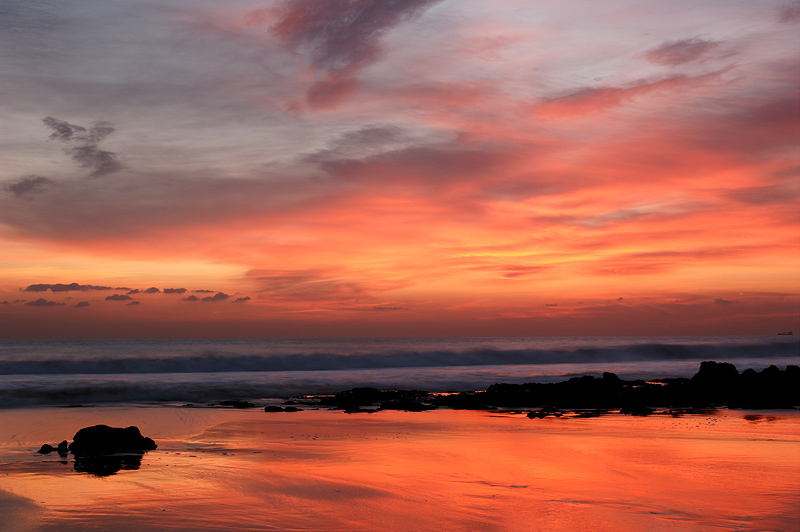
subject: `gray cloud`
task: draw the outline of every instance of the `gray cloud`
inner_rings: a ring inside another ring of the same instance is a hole
[[[360,70],[379,59],[382,54],[381,37],[388,30],[403,21],[414,17],[441,0],[361,0],[357,2],[310,2],[303,0],[285,0],[280,8],[280,19],[272,28],[273,33],[282,39],[291,49],[308,51],[315,67],[325,72],[325,77],[314,84],[308,91],[307,100],[313,106],[324,106],[336,103],[354,91],[359,86],[355,76]]]
[[[42,176],[31,175],[22,177],[14,183],[5,186],[4,188],[18,197],[20,197],[28,193],[40,192],[47,186],[54,184],[51,180]]]
[[[795,23],[800,22],[800,2],[791,2],[779,7],[778,13],[779,21],[783,23]]]
[[[127,306],[139,305],[140,303],[140,301],[133,301],[129,303],[128,302]]]
[[[182,294],[188,291],[184,288],[165,288],[163,291],[164,294]]]
[[[699,60],[720,46],[718,42],[705,40],[695,37],[696,38],[673,41],[668,41],[655,48],[649,50],[644,54],[645,58],[654,63],[670,66],[675,66],[686,63]]]
[[[191,295],[184,299],[186,301],[197,301],[201,298],[196,297],[198,296]]]
[[[229,298],[231,296],[218,291],[214,296],[211,296],[202,298],[202,301],[211,302],[216,302],[225,300]]]
[[[143,293],[150,294],[156,293],[160,293],[161,292],[158,288],[154,287],[150,287],[150,288],[144,290]]]
[[[31,284],[22,291],[29,292],[41,292],[49,290],[53,292],[83,291],[98,290],[102,291],[107,290],[112,290],[112,287],[91,285],[82,285],[74,282],[69,284],[55,283],[57,284]]]
[[[106,121],[98,121],[93,123],[90,129],[50,117],[43,118],[43,123],[52,130],[50,139],[57,140],[68,144],[65,150],[81,167],[91,169],[90,177],[99,177],[113,173],[123,168],[115,153],[99,149],[99,143],[105,138],[116,130],[111,123]]]
[[[252,299],[248,296],[244,296],[246,297],[240,297],[233,301],[233,303],[243,303],[247,301],[249,301]]]
[[[30,306],[62,306],[66,304],[53,301],[49,301],[43,298],[41,298],[34,301],[30,301],[25,303],[25,305]]]
[[[83,301],[79,302],[74,306],[79,308],[82,307],[86,307],[90,306],[89,302],[87,301]]]
[[[132,297],[128,295],[118,294],[113,294],[115,295],[108,296],[104,299],[110,301],[119,301],[130,300],[134,299]]]

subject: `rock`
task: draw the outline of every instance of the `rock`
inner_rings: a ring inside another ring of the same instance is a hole
[[[57,451],[59,455],[66,455],[69,453],[68,442],[64,439],[57,447],[56,451]]]
[[[739,375],[738,371],[734,365],[729,363],[718,363],[714,361],[703,361],[700,366],[699,370],[692,378],[693,382],[705,385],[724,385],[736,380]]]
[[[48,444],[43,444],[39,450],[37,452],[41,454],[47,454],[51,453],[56,450],[55,449],[54,447]]]
[[[73,455],[98,455],[125,452],[140,452],[154,450],[158,447],[153,440],[142,436],[137,426],[132,426],[125,428],[117,428],[104,425],[98,425],[80,429],[75,435],[72,443],[67,447]]]

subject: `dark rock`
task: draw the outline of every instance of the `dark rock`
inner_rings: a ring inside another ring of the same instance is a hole
[[[93,455],[110,454],[124,452],[138,452],[154,450],[158,447],[153,440],[142,436],[138,428],[134,426],[123,428],[110,427],[106,425],[98,425],[80,429],[75,435],[72,443],[67,447],[73,455]]]
[[[249,408],[254,408],[256,405],[253,403],[245,401],[231,400],[220,401],[220,406],[230,406],[234,408],[242,409]]]
[[[69,452],[68,442],[66,440],[62,440],[64,441],[60,442],[56,449],[59,455],[67,455]]]
[[[624,407],[620,410],[621,415],[622,414],[637,416],[647,416],[653,413],[653,409],[647,406],[643,405],[637,405]]]
[[[385,391],[374,388],[362,387],[340,392],[331,397],[321,397],[319,404],[341,408],[371,406],[378,404],[388,404],[390,410],[392,404],[401,403],[410,405],[412,403],[429,403],[433,398],[430,392],[414,390],[391,390]]]
[[[528,412],[527,417],[531,419],[542,419],[550,415],[557,417],[562,417],[563,413],[562,411],[558,409],[551,406],[546,406],[537,411],[532,411]]]
[[[692,382],[705,383],[726,383],[735,380],[739,374],[735,366],[729,363],[718,363],[714,361],[703,361],[700,366],[699,370],[692,378]]]
[[[43,444],[39,450],[37,452],[41,454],[47,454],[51,453],[56,450],[54,447],[48,444]]]

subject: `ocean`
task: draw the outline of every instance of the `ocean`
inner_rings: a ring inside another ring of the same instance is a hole
[[[681,337],[459,338],[329,339],[257,339],[81,340],[7,340],[0,342],[0,408],[32,406],[120,403],[206,404],[228,399],[260,400],[311,394],[327,394],[363,385],[385,389],[414,389],[435,392],[481,390],[494,383],[553,382],[584,375],[598,376],[608,370],[625,379],[676,377],[691,377],[704,359],[733,363],[741,371],[748,368],[759,370],[773,364],[782,369],[791,364],[800,364],[800,339],[794,336]]]

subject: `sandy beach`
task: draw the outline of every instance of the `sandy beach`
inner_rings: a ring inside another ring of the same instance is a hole
[[[445,410],[416,413],[390,411],[348,415],[340,411],[310,410],[293,413],[268,413],[258,410],[130,405],[81,408],[35,408],[0,410],[0,521],[5,532],[133,530],[283,531],[461,530],[468,531],[585,530],[799,530],[800,519],[800,414],[784,411],[715,411],[706,414],[640,417],[615,415],[583,419],[529,419],[522,415]],[[75,470],[73,459],[35,453],[42,443],[71,439],[78,428],[100,423],[116,426],[135,425],[158,443],[158,449],[145,454],[139,467],[103,477]]]

